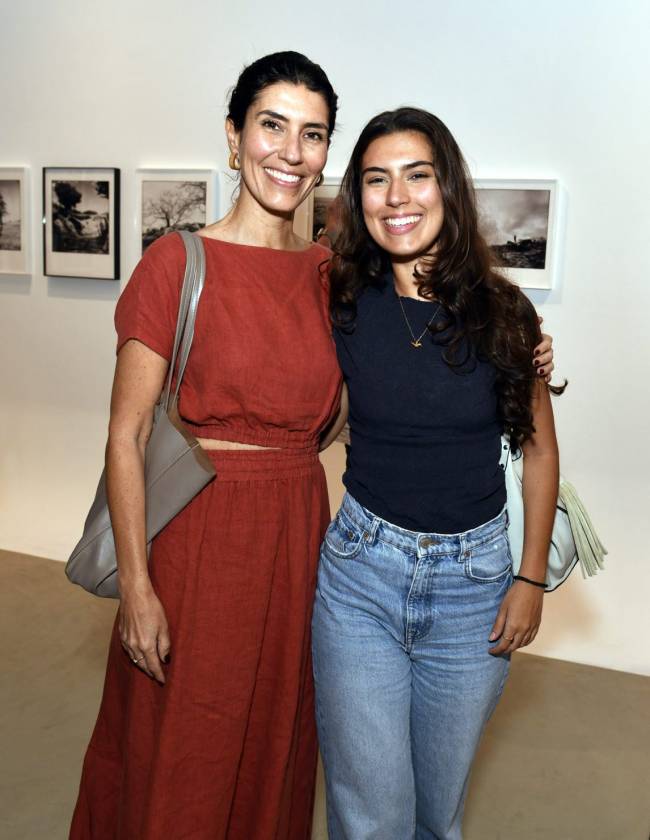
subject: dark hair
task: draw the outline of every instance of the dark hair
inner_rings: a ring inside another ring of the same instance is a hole
[[[232,120],[236,130],[240,132],[243,127],[248,109],[264,89],[279,82],[285,82],[304,86],[309,90],[321,94],[327,104],[329,116],[328,135],[330,139],[335,126],[338,98],[324,70],[305,56],[295,51],[285,51],[267,55],[246,66],[240,75],[231,93],[228,108],[228,117]]]
[[[416,132],[424,136],[431,145],[435,172],[443,203],[444,218],[434,252],[423,256],[416,266],[415,277],[421,297],[438,300],[447,312],[447,319],[430,327],[434,340],[445,345],[444,360],[459,373],[466,372],[476,358],[487,360],[497,369],[496,386],[500,419],[515,449],[533,434],[532,399],[534,384],[538,379],[533,363],[533,351],[541,336],[535,309],[520,289],[497,271],[491,251],[479,232],[475,195],[470,175],[458,144],[442,121],[425,110],[406,107],[378,114],[365,126],[356,144],[342,181],[341,233],[337,240],[330,268],[331,309],[334,322],[341,329],[354,329],[357,299],[368,286],[377,285],[391,268],[390,256],[374,242],[365,225],[361,200],[363,157],[371,142],[377,138],[399,132]],[[559,387],[548,386],[553,393],[562,393],[567,384]]]

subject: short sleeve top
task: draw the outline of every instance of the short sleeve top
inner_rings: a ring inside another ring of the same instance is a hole
[[[397,298],[392,274],[366,290],[359,300],[354,330],[335,329],[339,360],[350,394],[350,440],[344,484],[354,498],[373,513],[402,528],[425,533],[460,533],[474,528],[497,516],[506,502],[504,473],[500,466],[502,425],[499,418],[495,367],[470,352],[464,365],[453,369],[445,360],[446,344],[434,340],[426,325],[443,319],[441,308],[435,303],[409,298]]]
[[[312,448],[336,411],[340,397],[341,378],[329,320],[327,279],[324,269],[330,253],[317,243],[303,251],[287,251],[237,244],[203,237],[206,259],[206,277],[196,319],[194,339],[180,392],[179,412],[191,432],[197,436],[272,447]],[[185,249],[180,235],[172,233],[154,242],[146,251],[118,301],[115,316],[119,350],[128,339],[137,339],[169,361],[171,357],[185,263]]]

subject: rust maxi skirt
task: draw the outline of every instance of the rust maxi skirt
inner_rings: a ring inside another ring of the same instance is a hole
[[[121,646],[116,626],[113,631],[101,709],[86,756],[70,836],[74,840],[306,840],[310,837],[317,756],[310,646],[310,626],[319,544],[330,519],[325,478],[316,450],[208,451],[219,475],[154,540],[151,553],[151,579],[167,613],[172,645],[165,686],[160,686],[135,667]]]

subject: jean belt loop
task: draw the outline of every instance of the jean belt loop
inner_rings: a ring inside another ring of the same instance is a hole
[[[369,529],[366,533],[367,533],[366,539],[368,543],[374,543],[375,541],[376,533],[379,526],[381,519],[377,516],[373,516]]]
[[[459,551],[459,560],[465,560],[469,555],[469,547],[470,541],[468,538],[467,532],[461,534],[460,540]]]

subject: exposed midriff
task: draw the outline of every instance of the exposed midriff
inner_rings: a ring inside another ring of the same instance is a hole
[[[231,441],[203,438],[197,438],[199,445],[206,450],[257,450],[278,449],[278,447],[268,447],[257,445]]]

